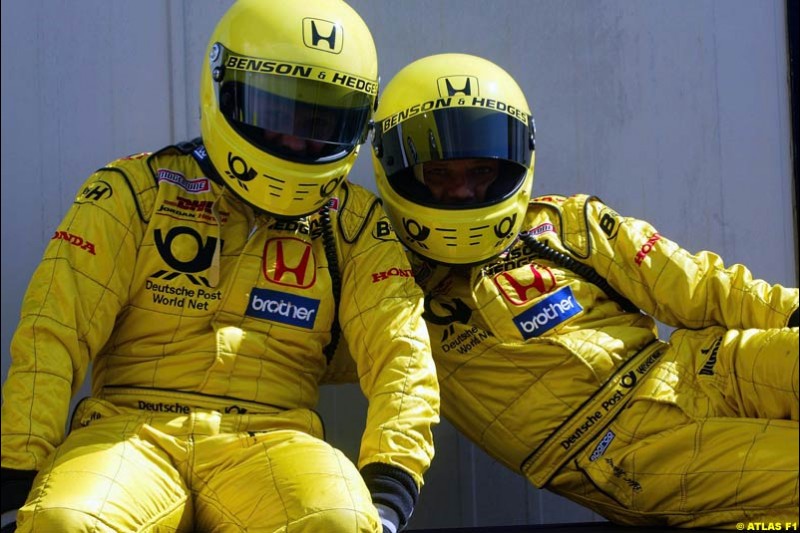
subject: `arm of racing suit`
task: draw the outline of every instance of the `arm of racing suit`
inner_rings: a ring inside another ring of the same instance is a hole
[[[358,466],[373,497],[373,502],[390,507],[400,516],[400,529],[405,526],[416,502],[423,478],[433,456],[432,426],[439,421],[439,390],[426,327],[422,319],[423,297],[413,278],[406,256],[381,207],[367,190],[348,184],[342,191],[344,198],[339,219],[342,257],[342,290],[339,314],[343,333],[358,370],[359,383],[369,402],[365,432],[362,441]]]
[[[589,246],[591,250],[589,264],[615,288],[646,312],[667,325],[695,329],[715,325],[738,329],[785,327],[798,308],[798,290],[755,279],[746,266],[738,264],[726,266],[718,255],[709,251],[690,253],[661,234],[648,222],[619,215],[596,198],[576,196],[566,200],[563,209],[578,224],[582,224],[577,218],[584,218],[590,237]]]
[[[91,360],[108,339],[121,306],[125,303],[141,233],[141,207],[138,203],[139,192],[155,186],[152,178],[138,185],[130,180],[119,170],[99,170],[86,181],[73,204],[55,231],[31,280],[23,301],[20,320],[11,343],[11,365],[3,388],[2,423],[2,467],[20,470],[39,470],[45,459],[64,438],[72,395],[80,389]],[[138,162],[130,160],[124,163],[131,166]]]

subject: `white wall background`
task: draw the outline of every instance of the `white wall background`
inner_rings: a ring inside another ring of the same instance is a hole
[[[729,261],[746,263],[758,278],[797,287],[796,239],[793,215],[784,0],[672,0],[668,2],[615,0],[350,0],[375,35],[384,85],[407,62],[437,52],[465,52],[484,56],[509,70],[527,94],[538,126],[535,192],[540,193],[595,193],[622,214],[644,218],[689,250],[712,249]],[[2,2],[2,375],[4,380],[10,363],[8,349],[27,282],[56,226],[85,178],[94,170],[115,158],[199,135],[197,82],[208,36],[231,0],[29,0]],[[437,429],[437,455],[412,522],[412,528],[526,524],[598,520],[598,516],[547,492],[534,489],[521,478],[494,463],[445,423]],[[325,391],[321,408],[330,439],[353,457],[357,452],[364,403],[357,388],[341,387]],[[351,179],[374,190],[367,151],[356,164]]]

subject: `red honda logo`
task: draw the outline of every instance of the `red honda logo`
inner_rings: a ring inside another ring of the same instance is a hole
[[[266,241],[264,248],[262,267],[265,278],[274,283],[282,285],[300,288],[309,288],[316,282],[316,263],[311,244],[296,238],[276,238]]]
[[[494,281],[500,291],[509,302],[515,305],[522,305],[531,300],[541,295],[552,291],[556,286],[556,282],[555,277],[549,268],[532,263],[528,265],[532,275],[532,279],[527,279],[527,273],[524,267],[510,272],[501,272],[494,277]],[[529,294],[530,289],[535,289],[535,293]]]

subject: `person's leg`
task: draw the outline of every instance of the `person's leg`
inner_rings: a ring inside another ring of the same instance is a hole
[[[80,406],[84,410],[93,407],[105,412],[101,418],[94,420],[87,426],[72,431],[52,455],[47,466],[40,471],[25,505],[19,511],[17,517],[17,531],[105,531],[109,532],[188,531],[192,530],[192,504],[187,488],[164,451],[150,442],[148,426],[142,424],[139,416],[114,414],[114,408],[93,400]]]
[[[196,499],[196,523],[199,530],[218,532],[243,530],[265,532],[355,532],[373,533],[381,531],[380,521],[367,488],[355,466],[342,453],[323,441],[300,431],[283,429],[270,431],[222,435],[198,440],[196,444],[195,470],[191,486]]]
[[[596,445],[590,445],[577,462],[603,496],[596,499],[607,503],[609,498],[629,512],[621,513],[623,523],[728,528],[750,521],[772,522],[797,521],[798,499],[798,442],[800,435],[797,421],[744,418],[713,418],[692,421],[687,419],[669,402],[635,402],[610,429],[613,435],[605,452],[596,452]],[[656,426],[662,426],[662,431],[650,432]]]
[[[729,330],[721,337],[709,339],[702,348],[705,362],[698,369],[698,381],[702,383],[708,380],[722,393],[727,403],[740,416],[759,418],[790,419],[797,421],[800,403],[798,395],[798,328],[783,328],[766,330]]]
[[[740,522],[797,521],[798,497],[798,441],[800,437],[797,419],[797,330],[783,330],[729,332],[719,327],[701,331],[678,331],[671,339],[672,346],[640,386],[634,397],[613,423],[579,454],[574,464],[554,478],[552,489],[620,523],[698,527],[734,527]],[[777,417],[760,419],[756,415]]]

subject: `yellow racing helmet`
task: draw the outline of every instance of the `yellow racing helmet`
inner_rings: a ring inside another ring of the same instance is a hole
[[[464,54],[439,54],[420,59],[403,68],[385,87],[375,114],[372,156],[378,191],[398,235],[413,252],[434,262],[453,265],[467,265],[483,263],[502,253],[514,242],[520,229],[529,200],[533,181],[535,133],[534,123],[524,94],[511,76],[498,66],[483,58]],[[425,184],[423,165],[429,162],[475,158],[498,160],[499,173],[481,202],[453,205],[437,201]]]
[[[317,211],[334,192],[349,172],[366,137],[378,90],[377,57],[371,33],[361,18],[350,6],[339,0],[270,1],[258,0],[237,0],[218,23],[209,43],[201,77],[201,132],[209,158],[232,191],[254,207],[280,217],[299,217]]]

